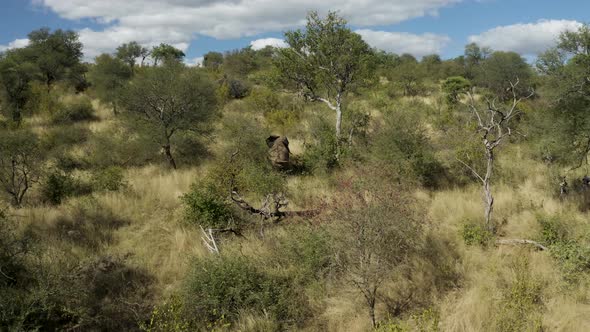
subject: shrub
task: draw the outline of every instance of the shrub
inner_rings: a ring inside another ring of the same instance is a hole
[[[317,119],[311,123],[310,131],[313,139],[305,145],[305,150],[302,157],[305,167],[314,172],[326,172],[331,170],[338,166],[339,162],[336,157],[338,144],[332,125],[323,119]],[[341,154],[346,151],[341,150]],[[341,147],[343,150],[344,146]]]
[[[54,225],[44,226],[35,226],[33,230],[40,234],[85,248],[96,251],[113,241],[113,231],[127,224],[127,221],[115,215],[111,210],[104,207],[91,197],[87,197],[82,199],[67,207],[67,214],[59,217],[55,221]]]
[[[94,134],[88,143],[88,153],[85,159],[85,163],[92,167],[101,168],[107,168],[113,166],[125,167],[145,165],[148,161],[152,159],[158,150],[158,146],[152,141],[148,135],[143,135],[143,132],[138,133],[126,127],[122,123],[103,131]]]
[[[229,79],[227,82],[228,92],[228,96],[233,99],[241,99],[245,97],[249,94],[250,90],[250,87],[243,82],[237,79]]]
[[[80,125],[66,125],[52,128],[42,137],[42,146],[46,151],[55,150],[64,150],[70,146],[83,143],[87,141],[90,135],[90,131],[87,127]]]
[[[73,195],[76,189],[76,182],[70,174],[57,170],[55,170],[48,174],[41,188],[41,193],[43,201],[47,202],[54,205],[59,205],[64,199]]]
[[[276,92],[275,92],[270,89],[265,87],[253,89],[248,99],[251,108],[258,112],[265,114],[269,112],[277,110],[281,107],[281,102]]]
[[[198,322],[209,324],[226,320],[231,323],[237,320],[241,312],[252,312],[266,316],[285,326],[301,324],[305,318],[308,310],[308,302],[299,290],[293,286],[292,280],[287,277],[272,275],[261,271],[243,257],[227,257],[223,256],[199,260],[195,262],[185,284],[185,300],[187,313]]]
[[[465,223],[461,230],[461,235],[466,245],[478,245],[485,246],[493,239],[493,235],[490,231],[486,229],[483,224]]]
[[[497,331],[543,331],[541,310],[542,306],[542,300],[541,296],[542,284],[538,279],[530,275],[529,268],[529,264],[527,258],[519,258],[513,262],[512,267],[515,272],[515,278],[502,293],[502,299],[499,308],[499,315],[496,322],[496,327]]]
[[[561,243],[566,241],[568,236],[566,227],[562,224],[559,217],[539,216],[538,221],[541,226],[541,238],[544,244],[549,246]]]
[[[93,106],[88,98],[80,98],[70,103],[65,105],[52,115],[52,122],[56,124],[64,124],[77,122],[82,121],[86,121],[95,119]]]
[[[206,228],[226,228],[233,221],[231,209],[229,205],[225,200],[212,186],[206,183],[204,184],[193,184],[189,192],[183,195],[181,199],[184,205],[184,211],[185,219],[190,222],[199,224]]]
[[[427,187],[433,188],[438,186],[446,176],[444,167],[435,157],[432,145],[428,137],[422,120],[417,112],[397,111],[386,115],[384,124],[377,130],[372,149],[372,155],[375,160],[401,180],[411,182],[417,182]]]
[[[95,171],[91,181],[94,189],[98,191],[117,191],[127,186],[127,182],[125,180],[124,169],[116,166],[106,168]]]
[[[335,267],[335,263],[332,254],[333,254],[330,235],[325,229],[306,226],[291,226],[286,229],[286,235],[280,237],[273,246],[274,258],[280,265],[286,267],[293,266],[294,270],[289,272],[298,283],[303,284],[307,284],[313,281],[319,281],[326,277]]]
[[[184,304],[180,298],[176,296],[174,296],[159,305],[158,305],[152,310],[150,319],[147,324],[143,323],[140,326],[141,330],[148,332],[185,332],[192,331],[190,320],[183,315],[184,308]]]
[[[461,94],[466,93],[471,86],[471,82],[463,77],[459,76],[454,76],[446,79],[442,84],[442,89],[446,96],[446,100],[449,105],[454,106],[459,102],[459,98]]]

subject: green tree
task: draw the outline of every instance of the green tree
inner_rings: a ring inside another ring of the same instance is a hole
[[[95,59],[95,65],[90,69],[89,76],[97,95],[102,101],[111,104],[115,113],[117,113],[117,108],[123,87],[132,78],[132,70],[129,64],[118,58],[115,58],[108,54],[102,54]]]
[[[422,81],[423,81],[426,75],[424,67],[415,61],[407,60],[409,61],[404,61],[398,66],[390,72],[390,79],[401,87],[405,96],[414,96],[419,94]]]
[[[36,65],[28,61],[26,56],[27,50],[23,49],[16,49],[8,51],[0,56],[0,86],[6,109],[10,111],[10,115],[13,121],[18,124],[21,122],[23,109],[27,103],[31,94],[31,87],[30,83],[40,75]]]
[[[279,49],[276,64],[285,78],[294,81],[302,92],[309,100],[323,102],[336,113],[335,133],[339,141],[341,137],[342,117],[342,108],[344,100],[347,94],[355,85],[363,80],[363,76],[367,74],[372,64],[372,53],[369,47],[358,34],[354,33],[348,28],[345,20],[332,11],[323,20],[315,11],[307,16],[307,25],[305,31],[298,30],[285,33],[285,38],[288,48]]]
[[[38,182],[42,158],[41,160],[38,141],[37,137],[31,132],[24,130],[5,130],[0,133],[0,187],[11,199],[12,206],[18,207],[22,206],[23,200],[26,194],[33,185]]]
[[[130,114],[139,115],[138,119],[142,121],[152,129],[153,137],[162,147],[166,157],[172,168],[176,168],[176,163],[172,154],[171,139],[173,135],[179,131],[190,130],[200,131],[212,116],[216,108],[215,87],[203,74],[194,69],[187,69],[183,64],[176,62],[166,62],[160,67],[153,67],[141,72],[132,80],[123,93],[122,104]]]
[[[153,47],[152,52],[151,50],[151,55],[154,60],[154,64],[157,66],[160,62],[170,62],[168,61],[180,62],[185,56],[184,52],[168,44],[163,43],[158,46]]]
[[[576,31],[568,31],[563,33],[556,48],[548,51],[539,57],[537,65],[545,80],[544,94],[552,101],[549,115],[551,120],[545,122],[544,133],[548,130],[553,133],[551,139],[556,142],[553,152],[563,163],[574,164],[578,167],[587,161],[590,150],[590,120],[587,113],[590,109],[590,63],[590,26],[584,25]]]
[[[446,96],[447,101],[449,105],[456,105],[459,101],[460,95],[465,93],[470,89],[471,85],[470,81],[463,77],[459,76],[454,76],[448,78],[442,82],[442,89]]]
[[[223,63],[224,59],[223,54],[218,52],[209,52],[204,55],[203,62],[203,67],[208,68],[216,69],[220,67]]]
[[[479,68],[483,62],[485,60],[492,54],[492,50],[487,47],[481,47],[475,43],[471,43],[465,46],[464,55],[464,64],[467,78],[471,79],[475,78],[478,72]]]
[[[345,276],[350,282],[363,296],[373,327],[377,327],[376,307],[378,299],[382,298],[381,289],[386,281],[394,279],[408,262],[412,254],[419,250],[422,245],[421,218],[416,212],[407,207],[412,205],[409,199],[400,195],[401,190],[396,190],[374,183],[355,183],[356,190],[361,189],[365,196],[350,192],[341,192],[338,196],[339,208],[334,210],[334,225],[332,229],[336,254],[336,260],[340,268],[345,272]],[[372,197],[367,199],[362,197]]]
[[[260,68],[256,53],[251,47],[247,47],[242,49],[230,51],[225,54],[223,61],[223,68],[226,73],[243,78],[254,71]]]
[[[516,92],[518,97],[528,95],[528,90],[532,85],[533,72],[531,68],[524,58],[514,52],[502,52],[498,51],[493,53],[482,62],[480,69],[476,75],[475,83],[479,86],[487,88],[494,95],[498,97],[502,100],[507,100],[512,98],[512,90],[509,82],[520,82]]]
[[[116,57],[128,65],[133,72],[136,63],[136,59],[140,58],[145,59],[149,51],[133,40],[132,42],[123,44],[118,47],[116,51]]]
[[[62,79],[78,80],[85,70],[81,63],[83,45],[79,40],[78,34],[73,31],[66,31],[59,29],[52,32],[47,28],[43,28],[32,32],[28,35],[30,42],[29,46],[31,59],[38,67],[43,77],[43,80],[49,90],[54,82]]]

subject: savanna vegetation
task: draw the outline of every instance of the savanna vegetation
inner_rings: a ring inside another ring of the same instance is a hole
[[[590,84],[590,27],[563,33],[556,45],[531,64],[516,53],[495,51],[473,44],[465,46],[465,54],[453,59],[392,54],[372,49],[335,12],[324,17],[312,12],[304,29],[285,32],[286,48],[206,53],[202,67],[186,67],[182,51],[164,43],[150,50],[134,42],[122,45],[112,54],[99,55],[91,64],[83,62],[82,45],[73,31],[41,29],[30,33],[30,45],[0,54],[0,331],[585,331],[590,329],[590,180],[588,176]]]

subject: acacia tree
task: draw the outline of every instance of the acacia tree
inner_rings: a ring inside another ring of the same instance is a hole
[[[149,50],[143,47],[138,43],[133,40],[132,42],[123,44],[119,46],[116,50],[116,57],[127,64],[133,72],[136,63],[136,59],[140,58],[144,59],[149,54]]]
[[[307,23],[305,31],[298,30],[285,33],[285,40],[289,47],[283,49],[279,49],[276,64],[282,74],[285,78],[294,82],[302,94],[311,101],[319,101],[324,103],[336,113],[335,133],[339,142],[341,137],[342,111],[343,102],[346,95],[369,71],[372,53],[369,47],[358,34],[352,32],[347,26],[347,22],[332,11],[323,19],[315,12],[311,12],[307,18]]]
[[[7,130],[0,133],[0,185],[3,191],[10,196],[12,205],[16,207],[20,207],[27,192],[39,179],[40,163],[41,163],[40,152],[36,136],[29,132],[23,130],[9,131]]]
[[[495,232],[495,226],[492,220],[492,216],[494,201],[491,186],[495,160],[496,149],[511,135],[518,132],[514,129],[515,125],[515,118],[521,113],[518,108],[523,99],[529,98],[533,96],[533,92],[529,90],[529,94],[524,97],[519,97],[518,92],[519,80],[515,82],[509,82],[512,95],[512,101],[508,103],[504,103],[497,97],[492,99],[486,98],[483,107],[477,102],[474,89],[467,93],[469,102],[468,106],[474,120],[481,144],[482,144],[485,157],[485,171],[480,170],[460,159],[457,160],[472,172],[472,174],[481,182],[483,192],[485,207],[484,214],[485,224],[488,230],[493,233]]]
[[[423,220],[416,212],[411,210],[411,202],[408,198],[401,195],[402,191],[372,183],[359,194],[357,186],[354,193],[346,190],[339,193],[337,203],[339,207],[334,214],[334,245],[338,264],[346,273],[346,277],[351,283],[362,295],[373,327],[377,326],[376,307],[378,299],[382,297],[381,288],[386,281],[395,279],[396,273],[402,270],[405,264],[409,262],[411,256],[421,248],[423,241],[421,229]]]
[[[151,52],[151,56],[154,60],[154,65],[159,65],[160,61],[164,62],[180,62],[185,56],[184,52],[176,48],[171,45],[162,43],[158,46],[153,47]]]
[[[171,139],[177,132],[185,130],[200,131],[212,116],[216,107],[215,90],[214,86],[205,76],[195,69],[187,69],[183,64],[176,62],[166,62],[160,67],[153,67],[141,72],[132,80],[123,93],[122,103],[127,112],[134,115],[139,115],[138,119],[150,127],[154,139],[160,144],[171,167],[175,169],[177,166],[172,154]]]
[[[537,62],[537,67],[542,74],[547,87],[544,92],[552,102],[551,113],[552,111],[551,121],[548,125],[553,134],[559,136],[556,140],[558,146],[551,152],[557,155],[561,162],[574,165],[579,167],[588,162],[588,155],[590,151],[590,120],[587,115],[590,108],[590,26],[584,24],[576,31],[568,31],[563,33],[556,48],[548,51],[540,56]]]
[[[11,118],[15,123],[20,124],[22,117],[22,111],[30,97],[30,83],[38,77],[38,70],[36,66],[27,60],[25,54],[27,50],[21,49],[11,50],[0,56],[0,86],[6,108],[10,111]]]
[[[90,71],[90,76],[94,89],[101,100],[112,105],[114,113],[117,114],[118,105],[122,90],[127,82],[132,78],[132,69],[119,58],[115,58],[108,54],[103,54],[95,58],[95,64]]]
[[[66,31],[59,29],[52,32],[47,28],[43,28],[32,32],[28,35],[30,42],[29,46],[26,48],[30,50],[31,61],[37,65],[43,77],[44,82],[49,90],[54,82],[65,78],[78,79],[77,76],[81,76],[86,69],[80,64],[83,54],[82,50],[83,46],[77,33],[73,31]]]

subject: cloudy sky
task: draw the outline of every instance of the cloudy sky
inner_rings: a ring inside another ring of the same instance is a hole
[[[282,32],[303,26],[307,11],[314,10],[324,13],[335,9],[348,20],[352,28],[364,38],[371,46],[396,53],[411,53],[418,57],[436,52],[446,58],[454,57],[462,53],[464,45],[472,41],[494,49],[516,51],[530,58],[550,47],[561,31],[575,29],[590,18],[590,0],[315,0],[0,0],[0,50],[26,45],[28,32],[43,27],[77,30],[85,47],[86,60],[90,60],[100,53],[111,52],[120,44],[134,40],[149,46],[167,42],[187,52],[187,61],[197,61],[206,51],[224,51],[251,45],[256,49],[266,45],[283,46]]]

